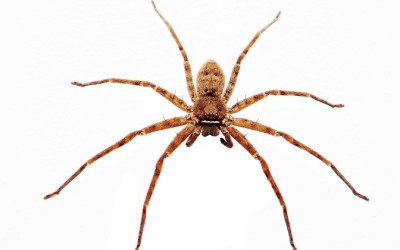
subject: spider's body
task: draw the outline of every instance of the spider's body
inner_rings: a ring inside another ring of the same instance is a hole
[[[223,99],[222,94],[225,78],[222,70],[218,63],[213,60],[209,60],[204,63],[197,75],[197,93],[198,97],[195,101],[193,107],[193,120],[197,128],[197,134],[201,128],[201,134],[205,137],[209,135],[214,136],[218,136],[221,129],[221,127],[226,127],[228,119],[228,115],[227,108]],[[198,135],[192,134],[190,138],[194,140],[189,140],[186,145],[189,146],[196,140]],[[229,144],[230,148],[234,144]],[[228,145],[223,143],[226,147]]]
[[[277,137],[281,137],[291,144],[309,153],[320,160],[335,172],[357,197],[368,200],[366,196],[360,194],[330,161],[316,151],[284,132],[279,131],[265,125],[243,118],[235,118],[233,115],[270,95],[281,96],[291,96],[308,97],[334,108],[339,108],[345,106],[341,104],[333,104],[310,93],[284,90],[271,90],[259,93],[236,103],[231,107],[227,107],[227,103],[232,95],[240,69],[242,61],[252,46],[264,31],[277,21],[280,13],[269,23],[259,31],[241,53],[234,66],[226,88],[224,90],[225,77],[221,67],[213,60],[209,60],[204,63],[199,71],[196,81],[197,88],[194,87],[191,68],[187,55],[176,34],[172,27],[159,11],[152,0],[153,7],[168,28],[182,55],[184,65],[187,87],[193,105],[188,105],[184,101],[168,91],[152,83],[146,81],[111,78],[85,83],[74,82],[71,84],[83,87],[111,82],[112,83],[127,84],[151,88],[174,105],[189,114],[183,117],[177,117],[164,120],[128,134],[123,138],[95,155],[87,161],[55,191],[45,196],[45,200],[58,194],[88,166],[100,158],[126,144],[139,135],[143,136],[150,133],[181,126],[185,126],[175,137],[157,161],[153,176],[144,202],[136,249],[140,247],[148,206],[152,195],[161,172],[164,160],[181,144],[186,140],[186,146],[191,146],[199,136],[218,136],[221,132],[223,137],[219,141],[230,149],[233,145],[232,137],[235,140],[259,162],[265,175],[281,205],[288,233],[291,246],[295,250],[295,246],[285,201],[270,171],[267,163],[254,147],[236,127],[240,127],[264,133]]]

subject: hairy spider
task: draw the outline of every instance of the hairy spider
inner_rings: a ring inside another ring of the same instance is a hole
[[[187,87],[193,105],[188,105],[184,101],[168,91],[150,82],[138,80],[129,80],[117,78],[112,78],[84,83],[72,82],[73,85],[83,87],[107,83],[114,83],[127,84],[151,88],[180,109],[188,113],[186,116],[167,119],[130,133],[117,142],[98,153],[87,161],[55,191],[45,196],[44,199],[48,199],[58,194],[88,166],[100,158],[128,143],[138,135],[143,136],[150,133],[181,126],[185,126],[175,137],[157,161],[155,169],[143,206],[136,250],[140,248],[146,218],[147,208],[163,166],[164,159],[171,155],[180,144],[186,140],[186,146],[191,147],[201,133],[204,137],[210,136],[218,136],[221,131],[223,137],[219,141],[230,149],[233,145],[232,137],[260,163],[263,171],[281,205],[291,246],[296,249],[294,242],[286,204],[264,158],[259,154],[255,148],[236,127],[240,127],[264,133],[277,137],[281,137],[291,144],[311,154],[320,160],[333,170],[351,190],[355,196],[368,201],[367,197],[359,193],[355,189],[339,170],[326,158],[308,146],[294,138],[290,135],[254,121],[243,118],[234,118],[232,115],[271,95],[278,96],[291,96],[308,97],[334,108],[345,107],[341,104],[333,104],[312,94],[304,92],[281,90],[269,90],[244,99],[238,102],[231,107],[227,107],[227,103],[232,95],[240,69],[242,61],[250,49],[265,30],[275,23],[280,15],[279,11],[274,19],[260,30],[255,35],[239,56],[231,73],[228,85],[224,90],[225,77],[223,71],[216,61],[208,60],[202,65],[198,73],[196,81],[197,88],[194,87],[192,76],[191,67],[186,53],[173,28],[160,12],[152,0],[152,4],[156,12],[168,28],[180,51],[183,58]]]

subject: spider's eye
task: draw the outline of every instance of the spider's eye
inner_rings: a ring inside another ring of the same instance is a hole
[[[214,76],[218,76],[218,73],[216,72],[214,72]]]
[[[205,71],[205,72],[206,77],[209,73],[208,71]]]

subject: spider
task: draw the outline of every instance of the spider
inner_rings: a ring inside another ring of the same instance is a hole
[[[281,90],[269,90],[244,99],[230,107],[226,106],[234,89],[241,66],[242,61],[261,34],[277,21],[281,13],[277,13],[276,17],[260,30],[255,35],[239,56],[232,71],[227,87],[224,90],[225,78],[224,74],[218,63],[213,60],[206,61],[201,67],[197,75],[196,83],[197,87],[194,86],[190,63],[187,55],[173,28],[157,8],[153,0],[152,4],[155,11],[168,28],[179,49],[183,59],[187,88],[193,105],[189,105],[170,92],[152,83],[147,81],[112,78],[84,83],[72,82],[73,85],[83,87],[108,83],[126,84],[151,88],[178,108],[186,112],[187,116],[166,119],[130,133],[120,140],[98,153],[88,160],[55,191],[45,196],[44,199],[48,199],[58,194],[88,166],[102,157],[128,143],[138,135],[142,136],[155,132],[181,126],[185,127],[177,134],[157,161],[154,172],[143,206],[140,226],[137,241],[136,250],[140,248],[147,213],[147,209],[158,179],[161,173],[164,160],[169,156],[186,140],[186,147],[192,146],[200,134],[205,137],[210,135],[215,137],[222,133],[220,141],[223,145],[229,148],[233,147],[232,137],[236,141],[261,164],[262,169],[276,196],[282,208],[290,243],[294,250],[295,246],[287,209],[284,199],[270,171],[267,163],[245,136],[236,127],[249,129],[277,137],[281,137],[291,144],[311,154],[333,170],[340,179],[348,186],[355,196],[368,201],[367,197],[359,193],[336,167],[326,158],[311,148],[284,132],[279,131],[257,122],[243,118],[234,118],[232,115],[269,96],[290,96],[307,97],[334,108],[342,108],[344,104],[333,104],[312,94],[304,92]]]

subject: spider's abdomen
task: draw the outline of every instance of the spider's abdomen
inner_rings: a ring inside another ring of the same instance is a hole
[[[202,66],[197,76],[197,92],[200,97],[211,96],[216,97],[221,96],[224,86],[225,79],[224,74],[221,68],[216,61],[212,60],[207,60]]]
[[[220,123],[225,117],[227,112],[226,107],[222,101],[220,97],[212,97],[206,96],[208,97],[202,97],[194,104],[193,108],[193,112],[196,117],[200,120],[200,124],[214,124],[219,125],[219,121]]]

